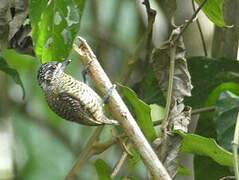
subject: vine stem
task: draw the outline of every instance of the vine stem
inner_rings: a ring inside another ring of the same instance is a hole
[[[196,21],[199,32],[201,39],[203,47],[205,57],[206,55],[207,57],[207,49],[205,41],[201,27],[199,20],[198,18]],[[194,13],[196,10],[194,2],[194,0],[192,0],[192,5]]]
[[[202,113],[206,113],[210,112],[215,111],[215,106],[211,106],[209,107],[201,108],[193,110],[192,111],[191,115],[201,114]],[[161,120],[154,121],[153,124],[155,126],[161,125],[163,120],[164,119],[159,119]]]
[[[239,111],[238,113],[235,129],[234,138],[232,144],[233,157],[235,158],[233,160],[234,164],[234,169],[236,180],[239,180],[239,176],[238,161],[238,151],[239,135]]]
[[[181,32],[180,33],[174,41],[175,42],[177,42],[187,28],[193,21],[196,17],[199,12],[205,4],[207,1],[208,0],[204,0],[200,5],[196,11],[195,11],[191,17],[186,23],[181,30]]]
[[[123,129],[125,133],[129,138],[132,144],[135,149],[140,155],[145,165],[148,169],[155,180],[171,180],[169,175],[162,163],[158,158],[156,154],[153,150],[149,143],[138,126],[135,120],[131,114],[116,90],[114,90],[109,100],[109,107],[112,114],[119,122]],[[87,43],[86,40],[79,36],[78,38],[81,42],[80,47],[74,44],[73,46],[74,50],[78,53],[81,58],[81,61],[85,64],[92,60],[92,62],[88,69],[88,73],[91,77],[95,84],[102,94],[105,94],[112,86],[110,80],[102,68],[93,52]]]
[[[215,111],[215,106],[210,106],[208,107],[201,108],[193,110],[192,109],[192,113],[190,114],[194,115],[197,114],[210,112]]]
[[[175,65],[175,59],[176,47],[174,43],[170,49],[170,62],[169,77],[169,81],[167,95],[167,99],[165,111],[165,116],[162,123],[162,128],[164,131],[167,126],[168,118],[170,113],[170,109],[172,97],[173,87],[173,81]]]

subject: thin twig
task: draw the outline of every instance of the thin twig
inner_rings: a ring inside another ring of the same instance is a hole
[[[114,168],[110,176],[112,178],[113,178],[117,175],[125,161],[128,155],[128,152],[124,151],[123,152],[123,153],[121,157]],[[129,143],[131,142],[127,143],[126,147],[128,150],[131,146],[131,143]]]
[[[235,158],[233,160],[234,164],[234,169],[236,180],[239,180],[239,176],[238,161],[238,152],[239,136],[239,111],[238,113],[235,129],[234,138],[232,144],[233,157]]]
[[[112,94],[109,100],[109,107],[112,114],[118,120],[122,127],[125,133],[129,138],[133,145],[135,149],[140,155],[144,163],[149,170],[152,175],[154,179],[169,180],[171,179],[166,170],[148,142],[131,114],[119,95],[115,89]],[[81,42],[82,43],[80,47],[74,44],[74,49],[79,55],[83,64],[87,64],[89,61],[93,60],[88,70],[89,74],[94,82],[96,86],[103,95],[112,87],[112,84],[102,68],[93,52],[87,43],[85,39],[78,37]]]
[[[113,138],[104,142],[98,142],[94,143],[93,147],[92,150],[93,148],[93,153],[94,155],[99,154],[105,151],[110,147],[118,142],[117,138]],[[119,138],[123,138],[128,137],[124,134],[122,134],[117,137]]]
[[[235,180],[235,176],[225,176],[227,177],[223,177],[218,180]]]
[[[205,41],[201,27],[199,20],[200,19],[196,19],[197,26],[199,31],[202,43],[204,52],[204,55],[207,56],[207,49]],[[196,10],[194,2],[194,0],[192,0],[192,5],[194,13]]]
[[[183,28],[182,28],[180,33],[174,41],[175,42],[177,42],[187,28],[193,21],[199,12],[205,4],[207,1],[208,0],[204,0],[200,5],[196,11],[195,11],[191,17],[186,23],[187,24],[184,24]]]
[[[99,140],[98,139],[104,127],[105,126],[99,126],[101,127],[97,127],[94,132],[90,139],[89,139],[87,144],[80,154],[76,162],[71,170],[68,174],[66,178],[66,180],[71,180],[76,178],[79,171],[79,170],[82,166],[93,154],[92,148],[95,142]]]
[[[191,115],[192,114],[193,115],[197,114],[206,113],[210,112],[215,111],[215,106],[211,106],[209,107],[201,108],[193,110],[192,111]],[[161,120],[154,121],[153,124],[155,126],[161,125],[163,120],[164,119],[159,119]]]
[[[168,118],[170,113],[170,109],[172,97],[173,89],[173,82],[175,66],[175,57],[176,49],[175,45],[172,45],[170,49],[170,61],[169,78],[167,95],[167,99],[165,111],[165,116],[162,122],[162,128],[164,131],[167,126]]]
[[[193,110],[192,109],[192,113],[190,114],[194,115],[197,114],[210,112],[215,111],[215,106],[211,106],[209,107],[201,108]]]

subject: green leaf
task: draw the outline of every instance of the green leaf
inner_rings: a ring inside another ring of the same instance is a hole
[[[224,91],[221,95],[216,105],[216,115],[214,118],[216,126],[217,138],[219,144],[223,147],[228,150],[231,150],[231,143],[233,139],[236,121],[239,108],[239,97],[235,95],[228,91]]]
[[[165,109],[163,107],[157,104],[150,104],[151,112],[151,117],[153,122],[157,121],[161,121],[159,122],[162,123],[162,121],[164,117],[165,111],[164,113]],[[154,126],[155,129],[159,137],[161,137],[162,133],[162,129],[161,124],[160,125]]]
[[[131,153],[133,156],[134,157],[128,158],[128,159],[132,166],[133,165],[134,165],[141,160],[140,156],[135,150],[133,147],[129,147],[131,148],[129,149]]]
[[[151,104],[149,105],[151,109],[151,115],[152,121],[156,121],[161,120],[164,118],[165,110],[163,107],[156,104]]]
[[[79,30],[81,17],[84,8],[85,0],[34,0],[30,0],[30,17],[32,24],[32,29],[33,39],[35,42],[35,51],[37,56],[41,58],[43,63],[49,61],[62,61],[67,58],[72,47],[73,42]]]
[[[220,95],[223,91],[229,91],[237,95],[239,95],[239,84],[232,82],[225,82],[227,83],[223,83],[215,88],[210,94],[206,103],[206,106],[211,106],[215,105]]]
[[[137,122],[140,127],[149,141],[151,142],[155,139],[157,138],[157,134],[154,128],[151,118],[151,110],[149,105],[148,105],[138,98],[135,92],[129,88],[125,86],[119,84],[119,85],[123,90],[123,92],[125,96],[132,106],[135,113]]]
[[[224,176],[226,176],[232,174],[229,169],[228,167],[222,166],[221,166],[214,161],[208,158],[204,157],[196,157],[194,158],[195,178],[198,179],[219,179]],[[229,150],[222,141],[218,139],[219,135],[218,134],[218,127],[217,129],[218,123],[213,122],[213,117],[215,114],[215,112],[212,112],[201,115],[199,120],[196,133],[201,135],[201,136],[214,138],[218,140],[219,145],[220,145],[228,150]],[[211,106],[216,104],[219,97],[222,92],[228,90],[238,94],[239,93],[238,84],[231,82],[226,82],[228,83],[223,83],[215,88],[211,93],[206,103],[206,106]],[[227,143],[228,141],[228,147],[230,147],[231,143],[230,144],[231,140],[226,140],[229,136],[226,135],[225,137],[221,136]],[[215,77],[214,77],[216,80],[217,73],[215,73]],[[222,78],[222,79],[231,77],[226,77]],[[219,70],[223,70],[220,67]],[[214,170],[217,169],[217,171]]]
[[[19,74],[17,71],[9,66],[3,57],[0,56],[0,70],[4,72],[12,77],[16,84],[20,85],[21,88],[23,93],[23,100],[25,97],[25,90]]]
[[[3,49],[2,53],[2,57],[6,60],[9,65],[13,67],[22,71],[31,69],[33,64],[37,62],[35,57],[28,55],[18,53],[16,50],[12,49]]]
[[[229,166],[233,167],[233,158],[232,153],[229,152],[224,149],[217,144],[215,140],[211,138],[207,138],[194,134],[186,134],[177,130],[175,132],[183,137],[183,143],[181,148],[181,152],[188,153],[192,153],[198,155],[206,156],[210,157],[219,164],[223,166]]]
[[[190,176],[191,174],[190,170],[186,168],[183,168],[183,167],[179,165],[178,169],[178,173],[186,176]]]
[[[194,87],[192,91],[192,97],[185,97],[185,104],[188,104],[194,108],[200,108],[204,106],[207,100],[209,95],[215,88],[223,83],[228,82],[230,82],[239,83],[239,77],[238,79],[239,74],[238,71],[239,67],[239,63],[238,61],[227,58],[214,59],[205,57],[192,57],[187,59],[188,61],[188,65],[189,69],[192,79],[192,83]],[[232,89],[236,89],[233,87],[230,85]]]
[[[208,0],[205,5],[204,5],[202,9],[203,11],[206,15],[212,22],[218,26],[226,26],[225,22],[224,22],[222,6],[223,6],[223,0]],[[194,0],[199,4],[200,4],[205,0]]]
[[[237,95],[239,95],[239,84],[232,82],[226,82],[221,84],[215,88],[213,90],[209,95],[207,100],[205,104],[206,107],[213,106],[216,104],[219,97],[221,93],[225,91],[229,91]],[[214,117],[215,113],[216,112],[208,112],[208,113],[203,116],[207,116],[210,120]],[[205,123],[204,124],[205,126]]]
[[[162,91],[159,87],[158,82],[153,71],[151,71],[146,75],[145,80],[141,82],[140,87],[140,97],[142,97],[143,101],[147,103],[148,104],[155,104],[153,103],[159,104],[163,106],[167,105],[166,104],[166,101]]]
[[[95,162],[95,166],[98,176],[99,180],[112,180],[112,178],[110,176],[110,168],[108,164],[102,159],[97,159]]]

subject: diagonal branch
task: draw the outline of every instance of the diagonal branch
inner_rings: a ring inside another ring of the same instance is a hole
[[[169,175],[159,159],[148,142],[129,111],[127,107],[117,92],[118,91],[114,91],[111,96],[109,100],[109,105],[111,112],[121,125],[125,133],[129,138],[133,145],[135,149],[140,155],[144,163],[149,170],[155,180],[171,180]],[[81,42],[82,43],[80,47],[74,44],[74,49],[79,55],[83,64],[87,64],[90,60],[93,60],[89,69],[89,74],[97,87],[103,95],[113,86],[106,74],[102,68],[93,52],[87,43],[85,39],[78,37]]]

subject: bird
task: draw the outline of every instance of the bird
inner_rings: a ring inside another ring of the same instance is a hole
[[[52,111],[62,118],[66,120],[75,122],[84,125],[93,126],[97,126],[106,124],[113,125],[120,125],[116,120],[112,120],[106,117],[104,113],[104,105],[108,97],[104,98],[104,100],[91,88],[85,83],[77,80],[72,77],[64,72],[67,66],[70,64],[71,60],[66,60],[62,62],[50,61],[45,63],[41,65],[38,71],[37,77],[38,83],[45,95],[46,100],[48,105]],[[110,96],[111,93],[106,93]]]

